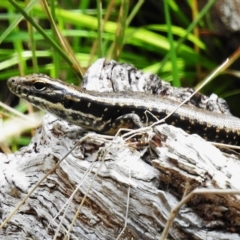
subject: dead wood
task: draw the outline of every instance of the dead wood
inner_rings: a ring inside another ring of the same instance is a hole
[[[72,220],[84,196],[90,188],[83,206],[70,234],[70,239],[116,239],[124,227],[128,196],[130,190],[129,206],[125,230],[119,239],[159,239],[168,219],[171,209],[176,206],[185,194],[197,188],[216,189],[239,189],[240,161],[233,155],[225,155],[218,149],[196,135],[189,135],[180,129],[165,124],[156,127],[151,131],[146,132],[141,139],[134,139],[126,141],[119,137],[109,141],[93,136],[80,144],[38,188],[0,231],[0,239],[52,239],[57,232],[57,239],[63,239]],[[30,145],[13,154],[5,155],[0,155],[0,187],[1,221],[5,219],[15,207],[47,172],[64,156],[85,133],[78,127],[69,124],[50,115],[45,115],[43,125],[36,133]],[[194,196],[187,204],[183,205],[176,217],[169,231],[168,239],[240,239],[240,203],[238,195],[203,194]],[[67,207],[65,205],[77,187],[78,189]]]

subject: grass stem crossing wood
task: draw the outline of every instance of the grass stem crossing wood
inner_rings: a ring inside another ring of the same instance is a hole
[[[71,123],[93,131],[111,135],[115,134],[119,128],[130,128],[134,129],[149,125],[157,120],[152,115],[160,119],[164,118],[180,104],[168,98],[145,93],[117,92],[107,92],[101,93],[93,91],[87,91],[65,83],[61,81],[42,74],[33,74],[22,77],[13,77],[8,80],[8,88],[15,94],[21,98],[25,99],[37,107],[47,111]],[[166,123],[174,125],[181,128],[190,133],[196,133],[208,140],[223,143],[238,145],[240,144],[240,120],[234,116],[206,111],[193,106],[184,105],[166,120]],[[153,114],[146,113],[147,110]]]

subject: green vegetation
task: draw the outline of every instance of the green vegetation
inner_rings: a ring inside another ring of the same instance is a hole
[[[79,85],[83,74],[86,70],[97,58],[102,57],[132,64],[140,69],[154,73],[176,86],[196,87],[202,80],[206,76],[218,66],[221,62],[205,44],[198,35],[198,27],[207,28],[210,23],[205,20],[209,18],[209,11],[216,0],[211,0],[200,10],[196,9],[195,1],[185,1],[179,5],[173,0],[167,0],[159,1],[159,7],[155,7],[156,2],[139,0],[135,1],[122,0],[96,1],[85,0],[79,1],[48,1],[49,5],[44,1],[33,0],[24,2],[11,0],[7,1],[1,1],[0,25],[0,81],[4,82],[10,77],[16,75],[25,75],[30,73],[39,72]],[[227,96],[238,93],[228,81],[222,81],[220,76],[213,80],[204,90],[208,94],[212,92]],[[222,47],[217,40],[213,39],[213,43],[220,52]],[[1,100],[10,103],[3,93],[6,89],[0,91]],[[230,79],[230,75],[224,75],[224,79]],[[197,17],[192,19],[193,11]],[[219,85],[218,78],[222,82]],[[231,62],[235,61],[236,57]]]

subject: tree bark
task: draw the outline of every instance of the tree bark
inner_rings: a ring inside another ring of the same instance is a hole
[[[86,193],[87,196],[79,213],[68,238],[73,239],[115,239],[119,236],[119,239],[160,239],[162,233],[172,208],[176,206],[185,194],[197,188],[216,189],[239,189],[239,182],[240,162],[236,156],[223,153],[212,145],[196,135],[189,135],[180,129],[164,124],[147,131],[143,134],[141,139],[135,138],[127,141],[119,137],[109,140],[94,134],[82,141],[77,147],[60,165],[34,192],[0,231],[0,239],[53,239],[56,233],[56,239],[64,239],[76,212]],[[0,196],[1,212],[0,216],[2,221],[12,212],[14,208],[49,170],[67,153],[72,149],[76,142],[82,138],[85,133],[81,128],[71,125],[48,114],[44,117],[42,128],[38,129],[29,146],[24,148],[13,154],[6,155],[0,154]],[[169,231],[168,239],[240,239],[240,208],[239,195],[206,194],[194,195],[189,202],[181,207]],[[126,227],[121,236],[119,234],[124,228],[125,221]],[[127,217],[125,218],[129,202]]]

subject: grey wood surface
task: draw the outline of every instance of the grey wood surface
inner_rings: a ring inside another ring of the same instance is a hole
[[[183,197],[194,189],[205,188],[209,190],[239,190],[240,182],[240,162],[237,156],[224,153],[196,135],[189,135],[180,129],[163,124],[144,132],[137,138],[123,139],[119,137],[112,139],[91,133],[88,138],[83,130],[47,113],[43,119],[42,127],[38,129],[29,146],[21,149],[17,153],[5,155],[0,153],[0,218],[2,223],[36,185],[74,146],[78,142],[77,146],[30,196],[0,231],[0,239],[65,239],[122,239],[160,239],[169,218],[171,210],[175,208]],[[240,203],[238,195],[207,194],[195,195],[185,204],[178,211],[169,230],[167,239],[240,239]],[[83,88],[101,91],[127,90],[150,91],[156,90],[152,82],[145,79],[148,74],[144,74],[133,67],[125,64],[120,64],[121,72],[112,79],[110,69],[106,69],[102,72],[104,60],[99,59],[98,64],[91,67],[85,77]],[[128,69],[132,69],[140,75],[133,81],[129,81],[128,77],[133,75],[125,74]],[[213,106],[225,110],[223,102],[213,99]],[[70,232],[68,230],[82,202],[82,206]],[[169,88],[169,84],[158,81],[159,87]]]
[[[232,155],[228,157],[213,146],[196,135],[190,135],[172,126],[161,125],[143,135],[141,147],[138,141],[127,142],[119,137],[110,141],[93,134],[86,141],[82,142],[36,190],[0,232],[0,239],[53,239],[57,232],[57,239],[63,239],[72,220],[86,192],[90,189],[79,215],[69,235],[70,239],[116,239],[124,227],[128,195],[130,189],[129,208],[126,223],[126,229],[119,239],[159,239],[171,211],[182,198],[187,186],[188,192],[196,188],[219,189],[239,189],[240,161]],[[0,187],[1,221],[5,219],[13,209],[35,185],[74,145],[85,134],[79,127],[73,126],[48,114],[44,117],[42,128],[38,129],[30,145],[13,154],[6,155],[0,154]],[[169,232],[169,239],[240,239],[239,230],[239,212],[240,208],[239,195],[228,195],[206,194],[196,196],[180,209]],[[73,198],[72,193],[78,188]],[[64,205],[69,202],[68,208]]]

